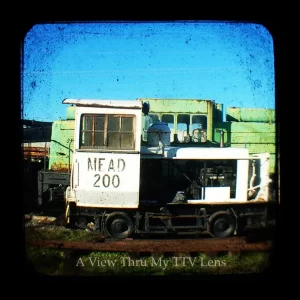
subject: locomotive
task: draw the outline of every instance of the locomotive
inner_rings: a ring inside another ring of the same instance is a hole
[[[220,134],[221,139],[219,147],[207,144],[198,147],[190,143],[179,145],[172,143],[172,130],[167,123],[160,120],[154,120],[145,133],[145,121],[151,110],[151,104],[140,99],[126,101],[116,100],[78,99],[65,99],[62,104],[70,104],[75,116],[72,157],[70,172],[69,186],[64,190],[66,224],[101,232],[113,238],[124,239],[137,234],[167,234],[171,235],[208,233],[212,236],[221,238],[239,234],[248,226],[266,227],[273,218],[276,199],[270,189],[272,182],[270,178],[270,152],[250,154],[248,148],[224,147],[223,134]],[[199,125],[193,129],[191,139],[198,141],[205,138],[201,118],[197,118]]]
[[[145,108],[151,108],[148,114],[142,114],[142,131],[141,146],[149,144],[147,136],[149,127],[155,122],[160,121],[167,123],[170,130],[170,145],[182,147],[236,147],[249,149],[249,154],[268,152],[270,156],[270,175],[276,180],[276,170],[277,164],[275,128],[275,110],[258,108],[259,109],[228,107],[225,114],[222,104],[217,103],[213,100],[195,99],[170,99],[140,98]],[[73,151],[74,151],[75,105],[67,106],[67,114],[65,119],[53,121],[51,132],[51,142],[49,139],[49,154],[47,158],[47,166],[38,172],[37,181],[38,186],[37,193],[37,207],[43,207],[59,202],[63,202],[65,189],[70,183],[70,174]],[[223,122],[224,114],[226,118]]]

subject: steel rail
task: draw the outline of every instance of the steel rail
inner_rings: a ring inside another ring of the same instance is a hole
[[[27,241],[27,246],[59,249],[70,249],[77,250],[96,251],[119,252],[196,252],[223,252],[257,251],[271,251],[273,248],[273,241],[267,241],[248,243],[245,237],[241,238],[235,237],[234,238],[218,239],[203,239],[199,240],[191,239],[157,240],[126,240],[104,241],[106,240],[95,242],[74,241],[52,240],[31,240]]]

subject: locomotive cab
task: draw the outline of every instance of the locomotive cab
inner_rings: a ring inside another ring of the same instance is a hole
[[[72,198],[78,207],[115,208],[137,208],[139,204],[139,164],[140,160],[141,118],[141,110],[142,106],[141,102],[111,101],[76,100],[68,99],[63,103],[77,104],[75,115],[75,147],[73,155],[73,162],[70,191],[72,191]]]

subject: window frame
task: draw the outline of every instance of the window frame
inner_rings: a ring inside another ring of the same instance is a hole
[[[79,143],[79,150],[97,150],[122,151],[131,151],[135,150],[136,140],[136,115],[132,114],[110,114],[106,113],[102,114],[85,113],[81,115],[79,127],[80,128]],[[114,132],[120,134],[120,144],[119,148],[114,148],[108,145],[108,132]],[[125,133],[131,133],[133,138],[132,146],[129,148],[122,148],[121,137]],[[109,131],[108,129],[109,117],[119,117],[119,131]],[[122,131],[122,118],[132,118],[132,131]],[[104,117],[104,123],[103,130],[95,130],[95,117]],[[83,145],[84,140],[83,139],[83,134],[87,132],[92,134],[92,146]],[[83,120],[87,117],[92,117],[92,129],[83,129]],[[95,145],[95,133],[103,132],[103,145]]]
[[[193,117],[201,117],[199,118],[204,117],[206,119],[205,126],[202,126],[201,130],[203,130],[207,131],[208,123],[208,119],[207,115],[203,114],[191,114],[191,118],[190,122],[191,134],[193,130],[193,124],[197,124],[198,122],[193,123]]]

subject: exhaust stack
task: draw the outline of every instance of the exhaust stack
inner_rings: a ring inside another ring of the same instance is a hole
[[[224,146],[224,131],[220,129],[218,129],[217,132],[220,132],[220,148],[223,148]]]

